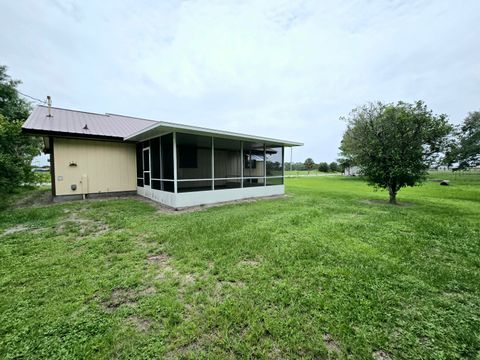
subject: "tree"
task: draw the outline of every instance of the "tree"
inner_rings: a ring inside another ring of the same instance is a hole
[[[41,142],[39,138],[24,135],[21,131],[22,124],[28,116],[31,108],[29,103],[20,97],[16,88],[21,81],[11,79],[7,74],[5,66],[0,66],[0,192],[7,192],[24,183],[31,183],[33,180],[33,174],[31,170],[31,161],[36,155],[40,154]]]
[[[304,165],[306,169],[307,171],[308,169],[308,173],[314,168],[315,164],[313,160],[314,159],[308,158],[307,158],[304,163]]]
[[[446,138],[453,128],[448,122],[446,115],[434,115],[421,100],[412,104],[401,102],[395,104],[371,103],[356,108],[344,119],[347,123],[347,128],[343,136],[340,149],[343,157],[360,167],[362,173],[371,185],[389,190],[390,204],[396,204],[396,197],[399,190],[404,187],[418,184],[425,180],[431,159],[445,148]]]
[[[468,114],[463,123],[456,128],[454,139],[448,152],[447,153],[445,162],[450,166],[454,163],[458,163],[458,169],[466,169],[480,165],[480,111],[476,111]]]
[[[340,172],[340,166],[336,163],[338,162],[332,162],[329,164],[329,168],[330,172]]]
[[[328,163],[324,162],[320,162],[318,166],[318,170],[321,172],[329,172],[329,167]]]

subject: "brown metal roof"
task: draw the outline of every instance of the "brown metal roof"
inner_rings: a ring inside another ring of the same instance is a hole
[[[194,126],[139,118],[114,114],[101,114],[51,107],[51,117],[48,116],[48,106],[37,106],[21,128],[26,132],[49,135],[106,138],[136,142],[141,141],[167,133],[177,131],[208,136],[215,136],[246,141],[259,141],[271,144],[287,146],[300,146],[304,143],[295,142],[237,133]]]
[[[156,121],[110,114],[99,114],[51,107],[51,113],[52,117],[48,117],[48,107],[44,106],[37,106],[29,117],[25,122],[22,127],[26,132],[65,134],[83,136],[119,138],[123,139],[129,135],[140,131],[155,123]]]

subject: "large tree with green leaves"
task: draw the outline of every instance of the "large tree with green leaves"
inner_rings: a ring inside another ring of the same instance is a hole
[[[456,163],[458,163],[458,169],[468,169],[480,165],[480,111],[476,111],[468,114],[463,123],[456,128],[455,135],[449,151],[448,151],[445,162],[449,165]]]
[[[21,97],[16,89],[20,81],[11,79],[7,72],[6,66],[0,66],[0,192],[7,192],[24,183],[29,183],[33,181],[33,174],[31,170],[31,163],[33,158],[40,153],[41,147],[41,142],[39,138],[29,136],[22,134],[21,128],[23,123],[28,116],[31,109],[30,104]]]
[[[446,143],[446,138],[452,129],[445,115],[434,115],[421,100],[411,104],[403,102],[384,104],[380,102],[367,104],[356,108],[344,119],[348,124],[342,140],[340,149],[342,157],[348,159],[354,164],[359,166],[363,174],[371,185],[389,190],[390,203],[397,204],[396,196],[399,190],[404,187],[416,185],[425,180],[429,167],[435,156],[443,150]]]

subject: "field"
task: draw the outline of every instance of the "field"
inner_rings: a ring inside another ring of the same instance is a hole
[[[451,177],[451,187],[431,181],[422,186],[404,190],[399,193],[400,206],[386,205],[386,192],[375,192],[357,178],[326,176],[287,179],[287,197],[206,208],[200,211],[167,212],[149,202],[134,198],[77,202],[49,205],[44,203],[45,190],[29,190],[10,198],[11,203],[0,212],[0,358],[256,358],[454,359],[480,358],[480,176]]]

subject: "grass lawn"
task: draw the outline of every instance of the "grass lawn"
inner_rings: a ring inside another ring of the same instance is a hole
[[[374,192],[357,178],[327,177],[295,178],[287,180],[287,198],[213,207],[197,212],[165,213],[150,203],[135,198],[30,206],[24,196],[42,198],[42,191],[17,195],[20,205],[0,210],[0,358],[264,358],[447,359],[480,357],[480,181],[479,177],[452,179],[451,186],[445,187],[433,182],[399,192],[399,200],[405,206],[390,206],[377,201],[388,198],[386,192]]]

